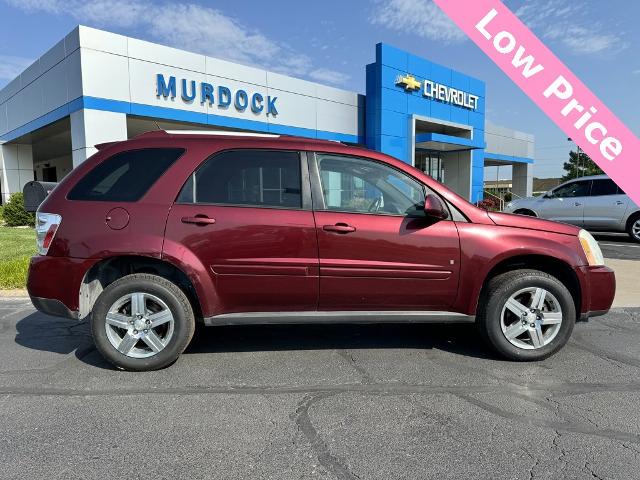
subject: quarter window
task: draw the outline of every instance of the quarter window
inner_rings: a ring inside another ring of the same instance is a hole
[[[302,208],[300,157],[298,152],[250,150],[238,150],[220,153],[210,158],[194,172],[185,184],[177,200],[181,203],[195,203],[241,205],[264,207],[289,208]]]
[[[139,200],[158,179],[183,153],[185,149],[171,148],[150,148],[122,152],[116,154],[100,163],[82,178],[72,189],[67,196],[68,200],[131,202]]]
[[[377,162],[356,158],[331,155],[318,155],[318,165],[324,201],[324,209],[329,210],[362,213],[394,214],[398,215],[419,214],[423,212],[425,195],[425,190],[422,185],[408,176],[392,168]]]

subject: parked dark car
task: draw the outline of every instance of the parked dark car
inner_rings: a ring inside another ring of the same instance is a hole
[[[105,358],[123,370],[159,369],[174,362],[191,341],[196,321],[208,325],[328,322],[475,322],[482,337],[500,354],[512,360],[540,360],[556,352],[567,342],[576,320],[605,313],[613,302],[615,283],[613,271],[604,266],[601,251],[589,233],[574,226],[516,215],[494,213],[479,209],[417,169],[383,154],[334,142],[274,135],[153,131],[127,141],[99,146],[99,152],[71,172],[42,203],[37,214],[38,255],[32,258],[27,287],[34,305],[44,313],[89,320],[96,346]]]

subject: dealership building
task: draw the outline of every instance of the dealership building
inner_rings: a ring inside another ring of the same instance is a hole
[[[181,50],[79,25],[0,91],[0,196],[3,202],[30,180],[58,181],[96,151],[95,145],[130,138],[152,129],[200,129],[263,132],[326,139],[361,145],[392,155],[423,170],[473,202],[482,198],[485,166],[512,165],[514,194],[524,196],[531,195],[534,142],[532,135],[486,122],[485,82],[386,44],[376,44],[374,62],[366,66],[365,95],[256,68]]]

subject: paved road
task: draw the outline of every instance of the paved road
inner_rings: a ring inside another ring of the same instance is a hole
[[[640,260],[640,243],[634,242],[626,233],[593,233],[601,248],[605,257],[606,258],[632,260]]]
[[[387,325],[353,326],[282,326],[209,328],[199,332],[188,352],[172,367],[158,372],[135,374],[111,370],[92,347],[86,325],[36,314],[25,299],[0,299],[0,462],[3,479],[179,478],[368,479],[531,479],[638,478],[640,459],[640,309],[619,310],[577,327],[569,347],[554,357],[541,363],[519,364],[496,360],[480,345],[471,326]]]

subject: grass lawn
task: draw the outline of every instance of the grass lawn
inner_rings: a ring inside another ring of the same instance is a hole
[[[30,258],[36,251],[35,232],[34,228],[16,228],[0,226],[0,289],[6,289],[25,288],[27,272]]]

